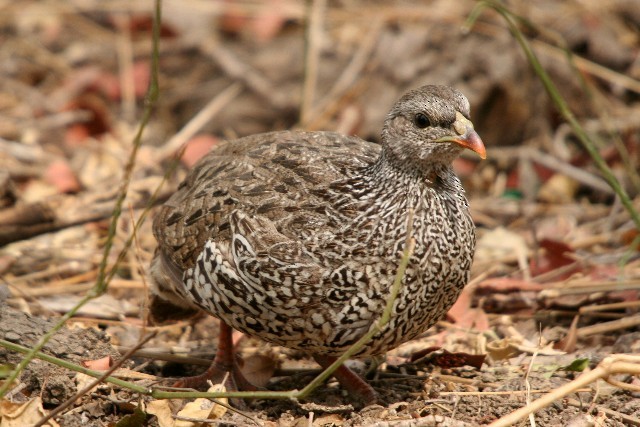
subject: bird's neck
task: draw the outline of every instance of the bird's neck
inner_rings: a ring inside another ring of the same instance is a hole
[[[376,162],[369,167],[364,173],[371,181],[385,185],[389,183],[401,183],[404,185],[414,186],[414,185],[431,187],[439,185],[455,177],[452,166],[450,162],[437,162],[429,163],[417,161],[413,161],[409,159],[399,159],[383,147],[380,155]]]

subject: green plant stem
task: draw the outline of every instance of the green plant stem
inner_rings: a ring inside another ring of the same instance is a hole
[[[268,398],[274,393],[281,395],[285,398],[291,397],[292,392],[218,392],[212,393],[190,392],[169,392],[156,390],[110,376],[103,378],[104,382],[110,383],[130,390],[138,393],[156,398],[180,398],[203,397],[245,397]],[[105,372],[95,371],[84,367],[38,351],[35,355],[38,359],[60,366],[71,371],[82,373],[95,378],[101,378]],[[0,339],[0,346],[19,353],[27,354],[31,352],[31,349],[15,343]],[[258,393],[257,397],[252,395]]]
[[[117,224],[122,212],[122,207],[126,198],[138,150],[141,144],[143,132],[151,117],[153,111],[153,107],[157,101],[159,95],[158,76],[158,46],[160,35],[160,25],[161,13],[160,0],[156,0],[156,6],[153,30],[153,52],[151,64],[151,81],[145,99],[145,106],[138,130],[133,141],[133,147],[123,174],[123,179],[113,211],[106,241],[95,285],[75,306],[59,319],[57,323],[44,335],[40,339],[15,368],[0,389],[0,399],[4,396],[10,386],[20,373],[44,346],[81,307],[91,300],[105,293],[110,279],[113,275],[113,271],[107,276],[107,269],[108,261],[117,230]]]
[[[563,117],[570,125],[573,131],[596,165],[605,180],[614,191],[629,213],[637,228],[640,229],[640,215],[636,210],[630,198],[600,154],[590,137],[577,120],[547,73],[542,66],[525,37],[519,29],[516,20],[521,21],[517,16],[512,13],[501,4],[491,0],[484,0],[479,2],[470,14],[465,24],[465,28],[471,28],[483,9],[488,7],[493,9],[505,19],[510,30],[520,45],[531,65],[543,84],[546,91]]]
[[[34,356],[42,360],[62,367],[69,370],[82,373],[95,378],[99,378],[103,373],[98,371],[94,371],[81,366],[53,356],[48,355],[40,351],[37,351]],[[147,389],[144,387],[112,377],[106,377],[105,381],[131,390],[140,393],[145,393]],[[28,354],[33,350],[29,348],[0,338],[0,346],[13,351],[25,354]]]

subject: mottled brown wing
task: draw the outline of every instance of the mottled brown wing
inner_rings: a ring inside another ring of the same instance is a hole
[[[272,221],[279,232],[293,239],[325,226],[328,220],[322,208],[324,201],[318,199],[318,188],[345,178],[349,172],[370,165],[378,155],[380,149],[376,144],[330,132],[316,132],[312,133],[283,131],[251,136],[222,144],[198,162],[176,192],[156,214],[153,230],[160,249],[178,269],[184,271],[192,266],[207,240],[230,241],[230,213],[237,208],[248,214],[256,214]]]

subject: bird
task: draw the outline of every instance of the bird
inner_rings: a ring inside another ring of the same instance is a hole
[[[353,356],[360,357],[379,355],[419,336],[444,316],[468,282],[475,249],[475,228],[462,184],[451,164],[465,148],[485,159],[486,149],[470,119],[470,105],[464,94],[444,85],[427,85],[408,91],[393,105],[384,122],[379,144],[329,131],[273,131],[219,143],[194,166],[172,196],[156,213],[152,229],[158,245],[150,266],[153,295],[175,306],[205,312],[221,320],[218,347],[213,363],[203,375],[181,379],[176,385],[197,388],[229,371],[238,389],[254,389],[238,370],[231,342],[232,328],[279,346],[297,350],[311,356],[325,368],[373,328],[383,312],[407,237],[408,228],[415,244],[388,322]],[[351,396],[366,402],[375,402],[378,394],[366,381],[343,365],[333,375]],[[413,212],[411,225],[407,223],[409,212]]]

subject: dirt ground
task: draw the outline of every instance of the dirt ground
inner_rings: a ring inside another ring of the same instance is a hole
[[[507,2],[527,40],[578,121],[592,138],[595,150],[629,197],[632,213],[604,178],[597,162],[556,108],[504,20],[494,10],[484,9],[471,29],[463,28],[477,2],[436,0],[420,2],[263,0],[164,0],[159,53],[159,95],[131,167],[133,141],[144,112],[152,58],[153,2],[74,0],[64,2],[20,0],[0,3],[0,385],[7,387],[0,405],[0,426],[169,426],[186,401],[153,399],[145,390],[160,390],[177,378],[204,370],[215,352],[218,321],[205,315],[152,325],[148,320],[148,268],[155,246],[150,226],[155,206],[167,199],[196,160],[223,139],[280,129],[335,130],[377,142],[388,109],[405,90],[429,83],[453,85],[470,99],[473,124],[487,146],[487,160],[465,155],[454,164],[467,192],[479,239],[470,282],[449,315],[420,338],[389,352],[384,359],[347,362],[379,391],[380,404],[363,407],[331,380],[302,400],[232,400],[233,409],[217,408],[212,425],[319,426],[484,426],[601,369],[613,355],[640,356],[640,266],[638,213],[640,202],[640,3],[632,0]],[[631,359],[613,374],[578,385],[515,425],[560,426],[640,426],[640,359]],[[234,337],[248,379],[271,390],[301,389],[318,374],[318,368],[306,355],[238,335]],[[17,346],[30,348],[72,309],[72,315],[41,351],[57,359],[35,358],[11,385],[6,379],[24,357]],[[132,351],[112,375],[128,383],[102,383],[75,396],[91,381],[74,366],[102,372]],[[106,274],[107,292],[74,309]],[[125,183],[129,184],[120,216],[113,210]],[[58,409],[52,420],[42,418]]]

